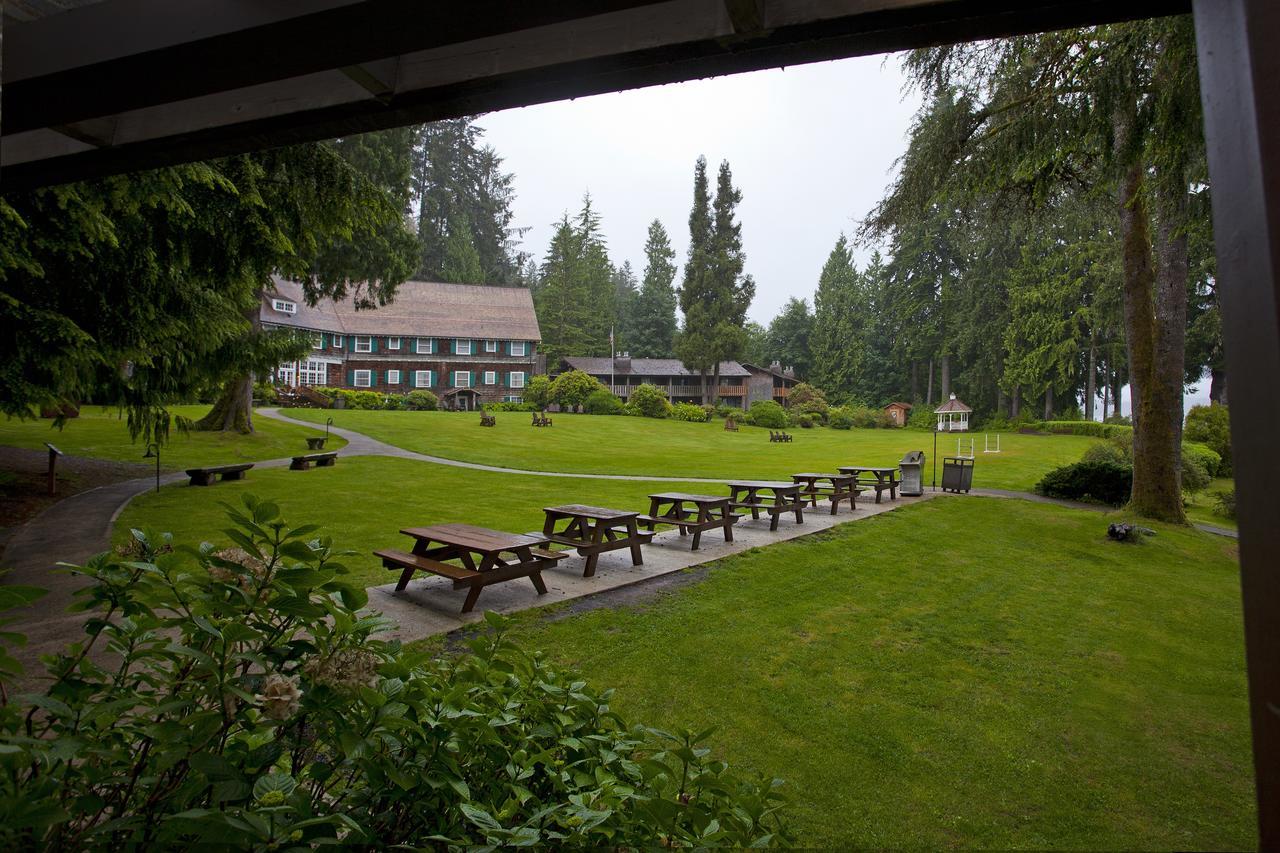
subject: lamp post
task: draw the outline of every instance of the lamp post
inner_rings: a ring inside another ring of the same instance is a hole
[[[937,487],[936,478],[937,448],[937,432],[938,434],[937,424],[935,423],[933,431],[933,444],[932,467],[932,472],[931,476],[932,482],[932,490],[936,492]]]
[[[326,442],[329,437],[330,427],[333,423],[332,417],[328,417],[325,424],[326,428]]]
[[[154,458],[156,467],[155,480],[156,478],[156,491],[158,492],[160,488],[160,464],[161,460],[160,447],[158,443],[153,442],[148,444],[143,458]]]

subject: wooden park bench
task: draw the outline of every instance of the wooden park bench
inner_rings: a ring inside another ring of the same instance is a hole
[[[485,427],[492,427],[496,426],[496,418],[493,414],[481,413],[480,426]]]
[[[770,430],[770,442],[775,442],[779,443],[784,442],[792,442],[793,438],[790,434],[782,431],[778,431]]]
[[[636,517],[637,525],[646,526],[651,533],[658,524],[675,526],[682,537],[693,532],[691,550],[699,550],[702,532],[722,528],[725,542],[733,542],[732,526],[741,518],[729,508],[730,497],[722,497],[671,492],[650,495],[650,513]]]
[[[762,512],[770,515],[770,531],[777,531],[780,515],[793,513],[797,524],[803,524],[803,508],[805,501],[801,495],[802,484],[764,481],[737,481],[728,483],[731,494],[729,506],[735,510],[746,510],[751,513],[753,520],[758,520]]]
[[[546,416],[545,413],[541,414],[534,412],[532,419],[532,426],[537,427],[548,427],[552,426],[552,419]]]
[[[246,470],[253,468],[255,463],[243,463],[238,464],[187,469],[185,473],[190,477],[190,486],[209,486],[219,477],[223,480],[239,480],[244,479]]]
[[[308,470],[314,462],[316,467],[333,467],[336,463],[337,451],[330,451],[332,452],[294,456],[289,467],[292,470]]]
[[[544,527],[540,534],[534,532],[528,535],[544,536],[554,543],[577,549],[578,554],[586,558],[582,577],[594,577],[599,554],[609,551],[629,548],[633,565],[644,565],[640,546],[650,542],[655,534],[638,530],[639,512],[572,504],[544,508],[545,518]],[[562,521],[565,526],[556,529]]]
[[[793,481],[802,486],[800,497],[816,509],[819,499],[829,499],[831,503],[831,515],[837,515],[840,501],[847,501],[850,510],[856,510],[856,498],[862,491],[857,485],[857,478],[852,474],[800,473],[792,475]]]

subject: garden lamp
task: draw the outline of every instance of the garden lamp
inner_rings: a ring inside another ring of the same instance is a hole
[[[333,423],[332,417],[328,417],[325,424],[326,428],[326,442],[329,436],[329,431],[330,427]]]
[[[160,488],[160,447],[158,443],[153,442],[148,444],[143,458],[154,458],[156,467],[156,491],[158,492]]]

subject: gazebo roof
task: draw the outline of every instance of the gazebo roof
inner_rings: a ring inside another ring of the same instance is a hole
[[[947,413],[971,413],[972,409],[958,399],[953,393],[947,402],[934,411],[940,414]]]

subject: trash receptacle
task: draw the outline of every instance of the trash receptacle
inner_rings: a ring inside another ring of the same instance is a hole
[[[944,491],[963,492],[968,493],[972,485],[974,459],[967,457],[944,457],[942,487]]]
[[[923,496],[923,469],[926,459],[925,452],[916,450],[908,452],[902,459],[899,465],[901,476],[900,494],[904,496]]]

